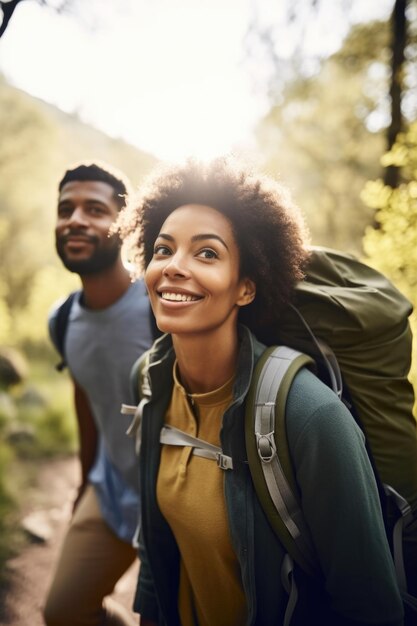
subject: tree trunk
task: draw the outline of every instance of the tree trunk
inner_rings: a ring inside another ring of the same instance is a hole
[[[13,0],[9,2],[0,2],[0,6],[3,13],[3,17],[2,22],[0,25],[0,39],[6,30],[10,20],[17,6],[21,0]]]
[[[391,48],[392,52],[390,96],[391,102],[391,122],[387,132],[387,149],[390,150],[394,144],[398,133],[402,130],[403,124],[401,106],[403,86],[403,71],[407,34],[406,13],[407,5],[409,0],[395,0],[395,4],[393,10],[391,18]],[[384,180],[385,184],[393,188],[399,186],[400,176],[399,168],[391,165],[386,168],[384,175]]]

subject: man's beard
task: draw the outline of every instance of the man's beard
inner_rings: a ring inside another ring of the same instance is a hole
[[[116,262],[119,256],[120,250],[120,240],[114,236],[108,239],[105,245],[100,245],[99,237],[91,236],[90,241],[95,247],[90,257],[78,260],[73,258],[68,259],[65,250],[66,236],[62,236],[56,239],[56,247],[57,253],[66,268],[70,271],[78,274],[81,276],[99,273],[113,266]]]

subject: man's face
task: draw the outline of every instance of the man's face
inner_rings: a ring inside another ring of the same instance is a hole
[[[67,269],[80,275],[87,275],[99,273],[114,265],[120,254],[120,241],[117,235],[109,236],[109,230],[118,215],[118,206],[115,200],[113,187],[105,182],[93,181],[75,181],[65,184],[61,190],[58,201],[58,212],[55,232],[57,253]]]

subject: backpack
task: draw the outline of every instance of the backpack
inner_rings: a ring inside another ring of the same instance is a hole
[[[408,319],[412,311],[411,305],[386,277],[350,255],[323,248],[313,248],[305,279],[297,286],[294,305],[288,307],[281,320],[280,339],[284,345],[267,349],[256,366],[246,404],[245,432],[248,461],[257,494],[268,520],[293,560],[308,574],[314,575],[317,570],[314,553],[304,521],[286,435],[285,418],[286,397],[296,373],[303,367],[310,367],[338,396],[347,406],[366,436],[367,447],[379,490],[385,525],[407,618],[412,623],[417,623],[417,599],[408,593],[403,556],[403,530],[414,520],[413,513],[417,508],[417,443],[416,422],[413,416],[414,394],[408,375],[411,363],[412,337]],[[291,565],[287,564],[287,574],[291,577]]]
[[[402,530],[412,517],[411,508],[417,509],[417,446],[416,423],[412,413],[414,398],[413,388],[407,378],[411,363],[411,333],[408,319],[412,311],[411,305],[386,277],[350,255],[328,249],[313,247],[305,278],[297,285],[294,303],[287,308],[280,320],[279,347],[273,346],[267,349],[256,365],[246,403],[245,432],[248,461],[257,496],[273,529],[288,552],[289,557],[285,562],[287,579],[292,580],[292,564],[294,560],[309,576],[317,573],[317,565],[300,505],[285,432],[285,402],[292,380],[301,367],[309,367],[329,386],[348,407],[365,434],[371,461],[374,467],[399,584],[406,608],[417,612],[417,600],[408,594],[402,554]],[[166,425],[161,432],[161,443],[192,446],[194,454],[214,459],[223,470],[233,468],[233,460],[223,454],[221,449]],[[147,362],[146,356],[138,364],[139,370],[134,373],[136,384],[139,377],[141,403],[135,411],[124,406],[124,412],[136,413],[130,431],[136,431],[141,417],[141,409],[150,393],[146,372]],[[286,619],[289,624],[294,606],[294,586],[288,585],[290,599]]]

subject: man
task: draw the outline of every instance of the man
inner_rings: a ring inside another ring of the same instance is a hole
[[[121,402],[133,401],[128,378],[132,364],[152,343],[152,328],[149,305],[143,281],[132,282],[121,256],[121,243],[117,234],[109,234],[109,230],[125,203],[127,188],[122,176],[95,164],[82,164],[67,171],[59,185],[58,213],[55,233],[57,252],[66,268],[80,275],[82,289],[73,299],[65,335],[64,355],[74,384],[75,405],[79,429],[82,480],[74,506],[74,513],[62,550],[44,611],[47,626],[127,625],[137,624],[134,615],[108,598],[118,580],[135,560],[137,550],[132,544],[139,516],[138,467],[133,441],[125,435],[131,418],[120,414]],[[52,340],[57,347],[57,306],[49,318],[49,329]]]

